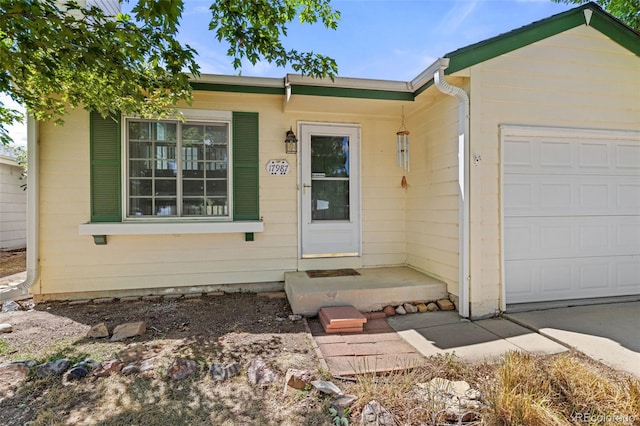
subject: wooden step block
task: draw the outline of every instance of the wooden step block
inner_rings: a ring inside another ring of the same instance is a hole
[[[320,316],[320,322],[323,328],[326,333],[354,333],[363,332],[363,327],[362,325],[354,327],[333,327],[329,324]]]
[[[353,332],[362,331],[363,325],[367,322],[367,318],[353,306],[341,306],[337,307],[324,307],[320,309],[319,316],[321,323],[326,332]]]

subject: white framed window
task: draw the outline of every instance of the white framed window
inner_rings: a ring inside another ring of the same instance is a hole
[[[123,121],[124,183],[126,198],[124,217],[128,220],[162,218],[231,220],[232,193],[231,170],[231,113],[193,110],[184,111],[185,121],[143,119],[127,116]]]

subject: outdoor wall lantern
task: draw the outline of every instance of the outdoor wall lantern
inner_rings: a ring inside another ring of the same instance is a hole
[[[398,167],[402,167],[405,175],[410,171],[409,142],[409,136],[410,132],[406,128],[404,120],[404,105],[402,108],[402,117],[401,126],[399,130],[396,134],[397,152],[397,163]],[[407,188],[406,176],[402,177],[401,185],[403,188]]]
[[[297,152],[297,144],[298,140],[296,136],[291,127],[289,128],[291,129],[286,132],[286,137],[284,142],[285,144],[285,152],[288,154],[296,154]]]

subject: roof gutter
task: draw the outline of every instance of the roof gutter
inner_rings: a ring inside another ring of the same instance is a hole
[[[436,87],[444,94],[455,97],[458,101],[459,118],[458,123],[458,178],[460,199],[459,204],[459,305],[459,314],[466,318],[470,317],[470,258],[469,254],[470,246],[470,236],[469,229],[470,209],[469,196],[470,178],[469,174],[470,142],[469,134],[470,124],[470,109],[469,96],[462,88],[450,85],[445,78],[445,70],[449,65],[449,58],[442,58],[435,62],[440,66],[433,73],[433,79]]]
[[[26,255],[27,273],[25,281],[19,284],[0,291],[0,301],[11,300],[18,300],[30,297],[28,289],[38,281],[39,275],[38,255],[39,251],[38,242],[38,235],[39,229],[38,225],[39,195],[38,179],[39,171],[38,132],[38,125],[36,120],[32,116],[27,116],[27,162],[28,166],[27,181],[27,251]]]

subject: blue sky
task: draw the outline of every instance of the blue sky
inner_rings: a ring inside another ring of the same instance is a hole
[[[511,30],[569,9],[571,5],[554,3],[549,0],[333,0],[331,4],[342,13],[338,31],[327,30],[321,25],[301,25],[296,22],[290,25],[285,47],[321,53],[338,60],[339,76],[410,81],[436,59],[454,50]],[[186,0],[183,24],[181,30],[181,40],[197,50],[203,73],[222,74],[237,74],[226,55],[226,47],[219,44],[211,32],[207,31],[209,19],[208,0]],[[242,75],[251,76],[282,77],[292,70],[279,68],[267,63],[260,63],[255,66],[248,64],[242,68]]]
[[[340,77],[349,77],[409,81],[415,77],[436,59],[452,51],[570,9],[572,5],[554,3],[549,0],[332,0],[333,7],[342,13],[337,31],[327,30],[321,25],[301,25],[294,21],[289,27],[288,36],[284,43],[286,48],[317,52],[337,59]],[[231,61],[226,55],[227,46],[219,43],[212,32],[208,31],[209,15],[208,5],[214,0],[186,0],[180,34],[181,41],[190,45],[199,52],[198,60],[201,66],[201,72],[209,74],[239,74],[231,65]],[[283,77],[293,70],[280,68],[268,63],[259,63],[254,66],[245,63],[241,71],[244,76]],[[15,142],[19,145],[26,145],[26,132],[24,126],[16,126],[10,130]],[[133,0],[123,4],[123,12],[130,8]]]

